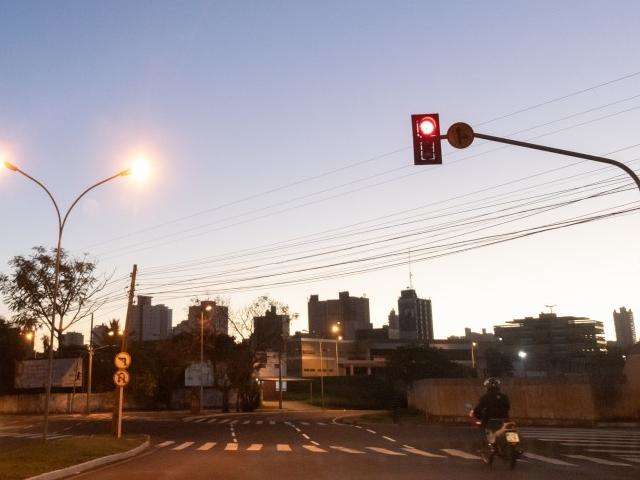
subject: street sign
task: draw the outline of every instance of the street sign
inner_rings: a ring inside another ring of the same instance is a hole
[[[116,368],[121,369],[128,369],[131,363],[131,356],[126,352],[120,352],[115,356],[114,361]]]
[[[48,376],[47,364],[49,360],[43,359],[34,360],[17,361],[14,380],[15,389],[38,389],[45,388]],[[54,359],[52,377],[52,387],[67,387],[82,386],[83,382],[83,363],[82,358],[66,358],[62,359]]]
[[[130,375],[128,371],[126,370],[121,370],[123,369],[116,371],[113,376],[113,380],[115,385],[119,387],[124,387],[129,384],[130,379]]]
[[[473,130],[471,126],[467,124],[462,122],[458,122],[450,126],[447,132],[447,139],[451,146],[460,149],[464,149],[471,145],[474,139],[474,134]]]

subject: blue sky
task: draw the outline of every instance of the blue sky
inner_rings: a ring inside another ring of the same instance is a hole
[[[89,184],[126,166],[133,154],[144,153],[154,164],[154,176],[143,186],[124,179],[92,193],[72,215],[63,243],[72,253],[88,252],[99,259],[101,268],[125,276],[134,262],[140,266],[140,291],[156,292],[164,265],[217,256],[335,228],[431,202],[436,202],[569,164],[574,160],[509,148],[450,164],[468,154],[445,147],[445,166],[394,180],[415,171],[409,149],[267,194],[263,192],[409,146],[411,112],[439,111],[445,126],[462,119],[478,127],[481,122],[640,70],[637,23],[640,7],[634,2],[619,2],[614,15],[606,2],[352,2],[0,2],[0,143],[13,161],[48,184],[64,205]],[[545,304],[557,304],[558,313],[590,316],[607,322],[608,336],[612,334],[611,310],[622,305],[639,309],[637,281],[640,276],[637,215],[629,215],[414,265],[414,284],[420,295],[433,298],[437,337],[461,333],[466,325],[478,329],[543,310]],[[482,126],[485,133],[506,134],[615,102],[621,103],[517,135],[523,139],[565,128],[538,141],[599,155],[638,143],[639,98],[639,75]],[[371,298],[373,324],[381,325],[408,281],[408,269],[404,266],[370,274],[226,293],[236,307],[265,292],[287,303],[301,316],[294,328],[306,327],[306,298],[314,292],[327,299],[344,290]],[[1,260],[25,252],[34,245],[54,243],[53,212],[41,192],[20,177],[0,173]],[[518,223],[515,229],[635,200],[638,193],[631,191]],[[155,295],[174,309],[174,324],[183,318],[190,294]],[[329,188],[332,195],[367,186],[358,191],[304,206],[329,194],[294,200]],[[537,180],[582,173],[599,166],[579,165]],[[124,315],[116,301],[102,311],[100,320]],[[640,156],[640,148],[630,148],[613,156],[626,162]],[[112,289],[123,293],[126,279]],[[474,153],[496,147],[476,145]],[[591,180],[617,174],[607,170]]]

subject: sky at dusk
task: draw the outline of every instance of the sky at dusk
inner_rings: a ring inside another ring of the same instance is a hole
[[[119,2],[0,2],[0,148],[6,157],[48,185],[62,204],[67,206],[83,188],[126,167],[134,156],[145,155],[154,167],[151,177],[142,185],[124,177],[89,194],[71,215],[62,245],[74,255],[89,254],[104,272],[115,272],[107,291],[110,300],[97,315],[96,323],[124,316],[128,273],[135,262],[140,269],[139,291],[172,308],[174,325],[184,318],[191,297],[225,296],[236,309],[258,295],[269,294],[300,314],[291,330],[306,329],[308,295],[334,299],[341,290],[370,298],[372,324],[381,327],[409,280],[408,257],[411,249],[413,284],[419,295],[433,299],[435,336],[461,335],[466,326],[475,330],[544,311],[551,304],[559,314],[586,316],[604,321],[608,338],[613,338],[612,310],[623,305],[639,311],[640,253],[637,212],[429,260],[425,247],[449,248],[457,239],[508,232],[633,205],[640,193],[630,189],[555,208],[475,232],[475,223],[454,223],[475,213],[500,212],[511,199],[530,206],[536,195],[580,195],[629,182],[614,169],[579,160],[478,142],[462,152],[445,145],[443,166],[413,167],[410,114],[439,111],[444,128],[456,121],[467,121],[479,132],[507,136],[619,159],[637,169],[640,164],[640,59],[637,2],[619,2],[611,19],[609,2],[359,2]],[[0,265],[36,245],[54,246],[56,232],[52,207],[37,186],[4,169],[0,173]],[[403,235],[418,228],[433,230],[409,237]],[[88,333],[88,321],[73,329]],[[446,235],[435,229],[448,221]],[[395,254],[364,261],[363,256]],[[385,243],[369,244],[385,234]]]

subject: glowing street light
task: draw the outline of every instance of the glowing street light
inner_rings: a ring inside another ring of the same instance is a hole
[[[521,351],[518,352],[518,354],[519,358],[524,360],[525,358],[526,360],[527,354],[526,352],[521,350]]]
[[[18,173],[36,184],[43,189],[53,204],[56,213],[58,224],[58,230],[54,276],[53,299],[52,306],[48,364],[43,429],[43,440],[47,439],[52,380],[53,380],[53,348],[56,316],[59,291],[62,238],[64,228],[71,212],[81,199],[92,190],[104,184],[120,177],[131,175],[137,178],[141,178],[148,175],[150,169],[147,163],[138,158],[134,163],[131,168],[121,171],[92,185],[81,192],[75,199],[63,215],[57,202],[48,188],[39,180],[24,171],[16,165],[5,159],[7,155],[3,155],[2,163],[4,167],[10,171]],[[63,331],[63,318],[61,317],[59,323],[59,330]]]

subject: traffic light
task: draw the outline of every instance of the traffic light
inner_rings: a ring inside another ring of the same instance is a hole
[[[414,165],[425,165],[442,164],[439,115],[437,114],[419,114],[411,116],[412,122],[414,157]]]

